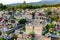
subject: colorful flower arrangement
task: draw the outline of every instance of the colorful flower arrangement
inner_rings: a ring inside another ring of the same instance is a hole
[[[49,37],[52,35],[50,34],[59,35],[60,33],[59,34],[60,29],[60,25],[53,22],[51,23],[46,25],[42,33],[42,35]]]

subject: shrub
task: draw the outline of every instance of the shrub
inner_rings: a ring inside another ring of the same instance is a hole
[[[25,24],[26,23],[26,19],[21,19],[17,22],[20,24]]]
[[[1,30],[0,32],[0,36],[2,34]]]
[[[0,40],[5,40],[5,39],[0,37]]]
[[[46,11],[47,15],[51,15],[52,13],[52,11],[50,10],[48,10]]]

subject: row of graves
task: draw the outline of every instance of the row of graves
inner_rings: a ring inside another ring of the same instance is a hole
[[[1,36],[5,36],[6,34],[5,31],[11,30],[13,27],[17,26],[18,22],[21,18],[26,18],[27,22],[25,27],[26,31],[25,34],[27,34],[28,35],[28,37],[27,37],[28,39],[32,39],[32,36],[31,36],[32,34],[35,34],[37,38],[41,37],[43,33],[43,36],[45,36],[48,35],[48,37],[50,36],[50,37],[53,37],[51,38],[52,39],[52,38],[57,38],[57,40],[59,39],[60,22],[59,21],[60,20],[59,14],[56,15],[53,14],[56,13],[56,10],[58,10],[58,9],[55,9],[54,11],[51,12],[50,9],[49,12],[46,13],[46,10],[48,11],[48,9],[47,8],[44,8],[44,9],[35,9],[35,10],[29,10],[27,9],[27,10],[22,10],[22,11],[18,10],[16,12],[13,12],[13,10],[10,11],[2,11],[0,12],[1,13],[1,16],[0,16],[0,29],[2,31],[2,35]],[[54,17],[58,16],[58,20],[53,19]],[[53,17],[53,18],[50,18],[50,17]],[[18,29],[16,33],[18,32]],[[59,12],[57,11],[57,13]],[[53,19],[53,21],[51,21]],[[32,33],[30,33],[32,31]],[[19,35],[18,37],[20,37]],[[55,40],[55,39],[53,39],[53,40]],[[20,35],[20,34],[17,34]],[[39,40],[42,38],[39,39]],[[49,13],[47,14],[47,13]],[[51,14],[51,13],[53,13]],[[33,36],[34,37],[34,35]],[[5,35],[4,34],[5,34]],[[12,34],[11,34],[12,35]],[[29,35],[28,35],[29,34]],[[31,34],[31,35],[30,34]],[[23,35],[24,36],[24,35]]]

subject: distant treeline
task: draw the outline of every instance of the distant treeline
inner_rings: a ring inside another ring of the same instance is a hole
[[[1,2],[0,5],[0,10],[6,9],[7,7],[7,6],[2,4]]]
[[[0,10],[4,10],[2,9],[7,10],[9,10],[13,8],[16,9],[35,9],[45,7],[60,7],[60,3],[58,4],[53,4],[49,5],[45,4],[41,5],[38,6],[38,5],[27,4],[24,2],[23,4],[15,6],[3,5],[4,4],[0,3]]]
[[[40,5],[43,7],[60,7],[60,3],[56,4],[49,4],[51,5],[46,4]]]

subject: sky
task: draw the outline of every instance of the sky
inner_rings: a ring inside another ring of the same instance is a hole
[[[45,1],[60,1],[60,0],[4,0],[0,0],[0,3],[7,4],[19,3],[23,3],[25,1],[28,3],[33,2]]]
[[[7,4],[18,3],[23,3],[25,1],[28,3],[31,2],[37,2],[42,0],[1,0],[0,1],[0,3]]]

